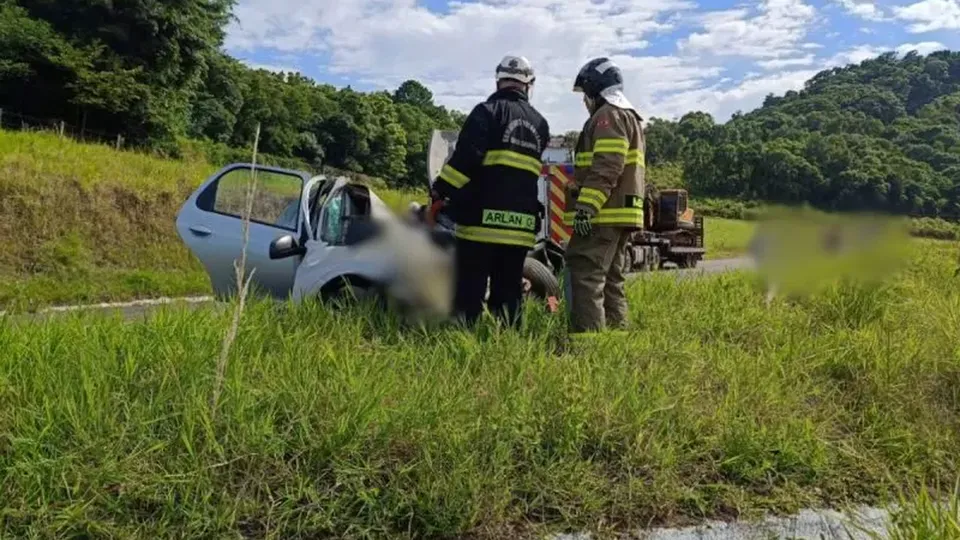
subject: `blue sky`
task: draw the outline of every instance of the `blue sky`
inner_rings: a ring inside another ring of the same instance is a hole
[[[677,118],[689,110],[705,110],[724,122],[735,110],[747,111],[759,105],[767,94],[796,89],[821,69],[863,60],[886,51],[918,50],[922,55],[940,49],[960,50],[960,0],[767,0],[759,2],[673,0],[492,0],[448,2],[444,0],[313,0],[239,0],[235,13],[239,20],[229,28],[226,50],[248,64],[273,70],[298,71],[319,81],[366,90],[392,89],[410,77],[427,84],[441,104],[467,111],[493,89],[493,67],[504,54],[523,54],[532,60],[539,78],[531,101],[546,115],[554,132],[578,128],[585,118],[581,102],[570,90],[573,76],[583,62],[594,56],[611,56],[625,70],[627,94],[645,117]]]

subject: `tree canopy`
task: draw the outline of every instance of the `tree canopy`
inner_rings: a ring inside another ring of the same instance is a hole
[[[465,114],[435,104],[432,92],[421,83],[410,79],[393,91],[363,92],[318,83],[298,73],[278,73],[250,68],[222,51],[225,30],[236,0],[140,0],[136,2],[92,0],[0,0],[0,108],[40,118],[57,118],[92,131],[117,134],[136,145],[176,155],[184,138],[231,148],[250,148],[259,122],[262,127],[260,150],[277,158],[291,158],[314,166],[322,164],[383,178],[393,185],[422,185],[426,176],[426,147],[433,129],[457,129]],[[960,215],[960,53],[941,51],[926,56],[886,54],[854,65],[822,71],[800,90],[767,97],[761,108],[719,124],[706,112],[692,111],[675,121],[652,118],[646,126],[648,166],[671,165],[670,170],[683,170],[683,180],[694,196],[789,203],[805,202],[826,210],[878,210],[921,215]],[[572,145],[578,133],[564,133],[566,143]]]
[[[929,216],[960,216],[960,52],[939,51],[925,57],[912,52],[902,56],[889,53],[861,63],[820,72],[799,91],[791,91],[780,97],[769,95],[761,107],[747,114],[735,114],[730,121],[718,125],[708,113],[690,112],[675,122],[653,118],[646,127],[648,166],[669,163],[682,164],[685,183],[695,196],[758,200],[788,204],[805,202],[825,210],[870,210]]]
[[[434,104],[432,93],[418,81],[406,81],[394,92],[364,93],[317,83],[297,73],[278,73],[250,68],[222,52],[222,41],[234,0],[141,0],[137,2],[104,2],[100,0],[0,0],[0,108],[38,118],[60,119],[94,132],[122,134],[128,142],[173,154],[178,152],[177,139],[184,137],[241,148],[251,147],[258,122],[262,125],[260,151],[282,158],[295,158],[310,165],[325,164],[386,179],[393,184],[423,184],[426,179],[426,146],[432,129],[456,129],[465,115]]]

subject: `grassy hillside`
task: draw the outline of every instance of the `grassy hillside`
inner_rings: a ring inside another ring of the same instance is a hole
[[[127,298],[162,294],[177,295],[203,291],[209,286],[200,266],[182,245],[173,226],[173,218],[184,198],[215,168],[205,162],[165,160],[129,152],[116,152],[101,145],[82,145],[47,134],[14,133],[0,130],[0,236],[6,249],[0,250],[0,301],[2,305]]]
[[[203,158],[204,152],[191,150],[183,160],[171,160],[130,152],[118,152],[106,146],[81,144],[49,134],[0,131],[0,237],[6,248],[0,252],[0,308],[40,306],[45,304],[116,300],[167,295],[204,294],[210,290],[206,274],[178,237],[173,224],[176,212],[195,187],[224,163],[210,164]],[[710,220],[707,230],[709,257],[728,256],[743,250],[750,228],[728,220]],[[426,195],[416,191],[376,190],[393,208],[402,209],[410,199],[426,200]],[[232,159],[245,159],[233,153]]]
[[[212,414],[209,403],[227,314],[220,310],[162,311],[139,323],[79,314],[47,321],[9,320],[0,329],[0,434],[0,489],[2,537],[313,537],[362,538],[421,537],[524,538],[544,529],[625,528],[812,505],[874,500],[928,480],[950,487],[960,471],[960,296],[949,244],[925,241],[913,251],[903,274],[884,284],[848,283],[766,309],[754,279],[743,273],[679,282],[666,274],[631,283],[632,335],[576,352],[559,348],[563,320],[529,305],[529,326],[521,333],[404,328],[388,314],[255,303],[246,312],[225,376],[220,408]]]

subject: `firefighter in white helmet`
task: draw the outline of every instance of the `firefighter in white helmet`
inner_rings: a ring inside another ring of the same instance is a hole
[[[521,56],[505,56],[495,69],[496,91],[483,102],[475,106],[464,122],[453,153],[434,183],[431,199],[447,201],[447,213],[456,224],[456,265],[457,281],[454,303],[455,313],[467,323],[472,323],[481,315],[489,278],[488,307],[493,314],[512,324],[519,324],[522,295],[522,274],[526,254],[534,245],[544,212],[538,198],[538,183],[541,167],[541,158],[550,136],[548,122],[529,102],[530,91],[535,81],[534,71],[529,61]]]

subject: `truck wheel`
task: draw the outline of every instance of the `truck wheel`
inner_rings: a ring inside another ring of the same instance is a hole
[[[682,269],[686,269],[695,268],[698,261],[695,255],[685,255],[677,260],[678,267]]]
[[[658,247],[653,247],[648,250],[646,256],[645,266],[644,271],[651,272],[657,271],[661,269],[661,259],[660,252]]]
[[[538,298],[560,297],[560,288],[558,280],[548,267],[539,261],[528,256],[524,261],[523,276],[524,280],[528,281],[530,286],[529,292]]]

